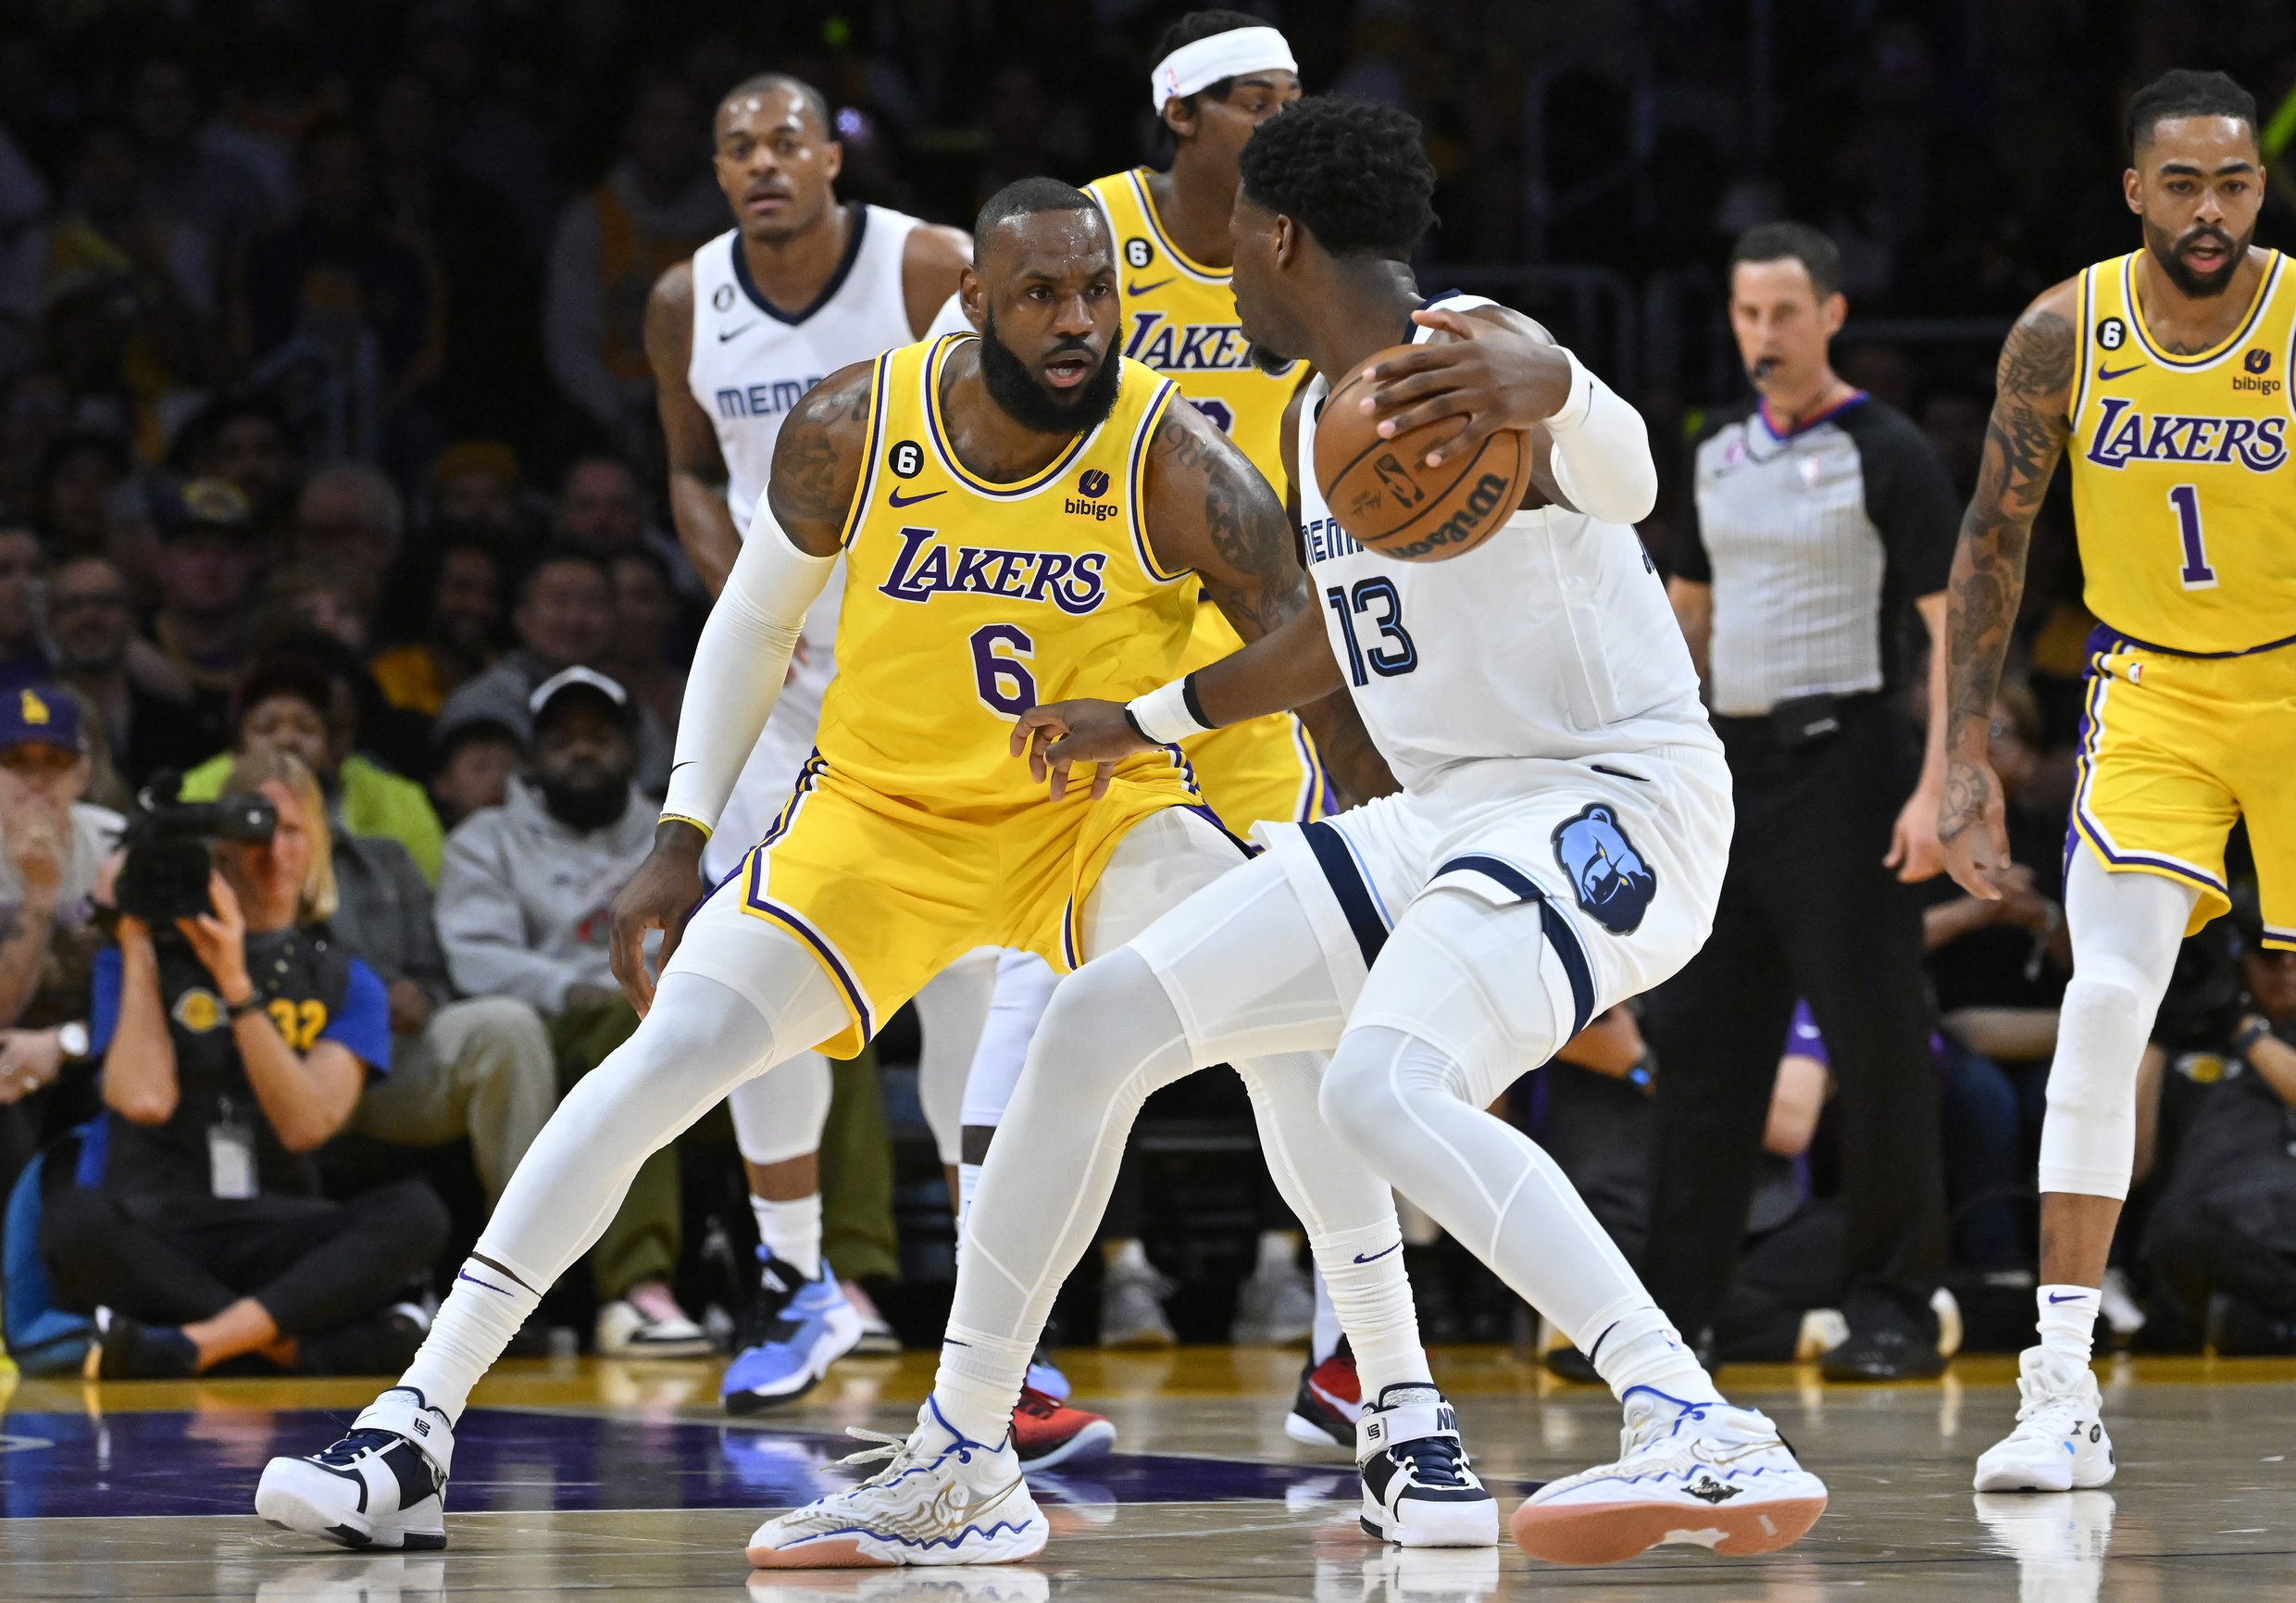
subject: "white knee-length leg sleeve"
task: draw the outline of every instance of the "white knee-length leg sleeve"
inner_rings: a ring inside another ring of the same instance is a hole
[[[1581,1346],[1616,1392],[1663,1377],[1696,1398],[1712,1395],[1708,1384],[1626,1260],[1554,1161],[1528,1136],[1485,1108],[1516,1077],[1547,1060],[1572,1032],[1566,987],[1533,901],[1498,908],[1464,892],[1439,889],[1414,901],[1381,950],[1354,1012],[1382,1021],[1348,1028],[1322,1091],[1325,1115],[1356,1157],[1421,1208]],[[1397,1027],[1392,1021],[1416,1011],[1441,1024],[1442,1046]],[[1504,998],[1494,997],[1476,980],[1479,970],[1521,975]]]
[[[993,1129],[1001,1123],[1037,1029],[1059,979],[1042,958],[1025,950],[1008,949],[1000,953],[995,965],[992,1000],[965,1080],[959,1121],[962,1128]]]
[[[793,1055],[769,1074],[758,1074],[736,1085],[727,1099],[742,1158],[751,1164],[770,1166],[817,1151],[830,1106],[832,1087],[829,1059],[809,1050]]]
[[[2039,1173],[2040,1191],[2126,1198],[2132,1171],[2135,1144],[2135,1087],[2143,1050],[2172,971],[2198,890],[2181,882],[2151,872],[2107,870],[2083,844],[2075,847],[2067,872],[2065,908],[2075,966],[2060,1006],[2060,1031],[2048,1078]]]
[[[596,1240],[620,1205],[640,1165],[743,1081],[832,1035],[849,1021],[839,994],[809,952],[780,929],[749,919],[716,956],[718,963],[739,961],[745,983],[740,991],[672,962],[640,1028],[564,1097],[512,1176],[473,1253],[441,1309],[405,1380],[453,1418],[548,1286]]]
[[[933,1134],[940,1161],[945,1166],[957,1164],[961,1156],[961,1112],[969,1075],[992,1006],[1000,948],[982,946],[962,956],[927,983],[914,998],[921,1035],[917,1089],[926,1121]]]

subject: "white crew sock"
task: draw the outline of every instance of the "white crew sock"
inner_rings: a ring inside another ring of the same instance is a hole
[[[763,1245],[770,1255],[802,1272],[808,1280],[818,1279],[821,1273],[822,1199],[818,1192],[792,1201],[772,1201],[752,1194],[750,1201]]]
[[[1690,1403],[1717,1403],[1725,1400],[1661,1309],[1646,1304],[1585,1337],[1593,1348],[1588,1355],[1602,1377],[1622,1402],[1628,1388],[1646,1385]]]
[[[1336,1322],[1344,1327],[1355,1358],[1364,1398],[1375,1400],[1387,1386],[1399,1384],[1433,1384],[1419,1334],[1409,1283],[1402,1268],[1402,1240],[1391,1219],[1368,1226],[1315,1238],[1316,1259],[1337,1316]]]
[[[538,1306],[541,1294],[521,1280],[475,1257],[468,1259],[433,1319],[426,1339],[398,1384],[419,1391],[427,1402],[455,1421],[467,1405],[469,1391]]]
[[[2093,1327],[2101,1308],[2101,1289],[2067,1284],[2045,1284],[2036,1287],[2040,1345],[2052,1353],[2057,1354],[2085,1368],[2091,1362],[2093,1343]]]
[[[1004,1441],[1032,1354],[1032,1344],[996,1336],[952,1322],[947,1325],[932,1396],[948,1423],[968,1439],[993,1446]]]

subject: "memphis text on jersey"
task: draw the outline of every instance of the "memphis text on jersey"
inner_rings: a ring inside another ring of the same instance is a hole
[[[2124,397],[2101,396],[2099,417],[2085,457],[2103,468],[2118,469],[2132,461],[2167,461],[2227,464],[2235,462],[2256,473],[2276,470],[2289,458],[2285,418],[2208,417],[2166,413],[2148,415]]]
[[[899,602],[926,603],[938,594],[980,594],[1039,603],[1049,601],[1069,616],[1082,616],[1097,609],[1104,597],[1105,552],[1070,553],[946,545],[934,529],[905,527],[898,532],[903,545],[880,592]]]
[[[806,393],[822,382],[820,375],[801,380],[785,380],[717,388],[714,393],[719,417],[724,420],[772,417],[787,413]]]

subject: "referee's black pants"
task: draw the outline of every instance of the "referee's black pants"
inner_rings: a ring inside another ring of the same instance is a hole
[[[1852,1316],[1875,1295],[1888,1296],[1918,1329],[1946,1259],[1938,1084],[1928,1045],[1932,1012],[1925,982],[1920,904],[1883,864],[1894,820],[1917,778],[1919,759],[1911,729],[1891,701],[1878,694],[1842,699],[1841,733],[1800,747],[1782,745],[1767,719],[1716,719],[1734,779],[1736,828],[1712,936],[1680,973],[1652,994],[1645,1028],[1657,1055],[1653,1193],[1645,1277],[1649,1290],[1689,1341],[1710,1329],[1732,1281],[1757,1174],[1767,1108],[1794,1004],[1806,998],[1825,1039],[1837,1088],[1847,1218],[1844,1264]]]

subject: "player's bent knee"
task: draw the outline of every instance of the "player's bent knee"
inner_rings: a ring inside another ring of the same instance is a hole
[[[1029,1051],[1029,1061],[1056,1066],[1062,1096],[1102,1101],[1119,1095],[1132,1083],[1141,1096],[1197,1068],[1191,1058],[1177,1011],[1146,960],[1128,948],[1119,948],[1095,959],[1062,981],[1053,995]]]
[[[1412,1039],[1401,1031],[1374,1026],[1349,1031],[1343,1037],[1328,1068],[1319,1098],[1319,1108],[1326,1123],[1346,1146],[1367,1163],[1382,1150],[1397,1129],[1407,1127],[1410,1118],[1405,1092],[1397,1067]]]

